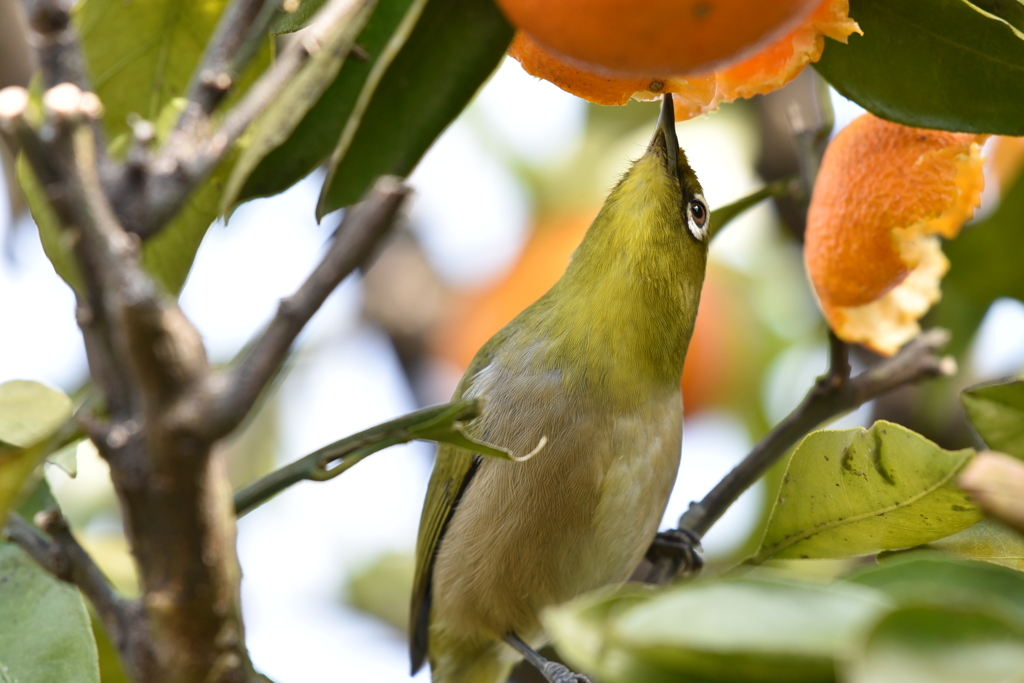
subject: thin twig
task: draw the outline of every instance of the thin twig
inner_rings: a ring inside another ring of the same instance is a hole
[[[143,645],[142,632],[146,629],[138,604],[118,594],[89,555],[73,536],[66,521],[57,510],[47,510],[36,515],[35,521],[51,538],[46,537],[16,513],[9,513],[3,535],[20,547],[44,569],[60,580],[77,586],[92,604],[103,622],[108,635],[121,654],[127,658],[130,650]]]
[[[277,313],[245,356],[226,373],[213,376],[211,381],[212,399],[204,421],[212,431],[211,437],[221,436],[233,430],[244,418],[259,397],[260,393],[285,359],[293,342],[308,321],[342,280],[364,261],[393,223],[410,191],[394,177],[382,177],[375,185],[367,199],[349,209],[336,232],[333,242],[323,259],[295,294],[280,303]]]
[[[715,209],[710,216],[710,239],[733,220],[746,211],[769,197],[789,197],[794,198],[803,196],[805,193],[802,187],[799,176],[794,175],[771,182],[760,189],[727,205]]]
[[[464,400],[420,410],[378,425],[330,444],[271,473],[235,493],[234,502],[237,516],[241,517],[283,490],[303,480],[325,481],[340,475],[371,454],[392,446],[429,437],[424,432],[424,426],[436,431],[439,422],[455,423],[468,421],[478,416],[482,405],[478,400]]]
[[[947,376],[955,373],[955,363],[951,357],[939,357],[935,353],[949,342],[949,331],[935,328],[922,334],[912,341],[897,355],[881,362],[854,378],[837,381],[848,368],[834,367],[822,377],[800,405],[762,439],[744,460],[725,477],[699,503],[692,503],[679,520],[679,527],[700,538],[740,496],[800,439],[820,424],[853,410],[865,403],[895,388],[931,377]],[[837,351],[842,347],[833,343],[833,363],[846,364],[845,351]]]

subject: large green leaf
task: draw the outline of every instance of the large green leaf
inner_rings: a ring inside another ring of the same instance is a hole
[[[364,109],[369,98],[419,19],[427,0],[390,0],[379,3],[356,42],[369,59],[347,59],[337,76],[284,142],[264,157],[232,201],[241,202],[254,198],[277,194],[307,175],[326,159],[336,145],[358,105]]]
[[[409,38],[384,74],[361,115],[356,108],[331,156],[328,174],[317,207],[317,218],[359,200],[377,176],[388,174],[404,177],[410,173],[430,145],[456,117],[499,64],[512,38],[513,30],[492,0],[430,0]]]
[[[847,45],[830,41],[815,68],[842,94],[881,117],[903,124],[934,129],[1010,135],[1024,135],[1024,54],[1022,34],[1007,22],[962,0],[850,0],[849,12],[863,30],[863,36],[851,36]]]
[[[87,612],[79,590],[50,576],[13,544],[2,544],[0,548],[0,680],[24,682],[99,683],[98,655]]]
[[[994,520],[986,519],[971,527],[954,535],[932,542],[928,547],[933,548],[958,557],[983,561],[1011,568],[1020,571],[1024,571],[1024,536]]]
[[[6,519],[7,511],[16,501],[25,483],[45,455],[44,444],[71,415],[72,402],[64,394],[36,382],[16,380],[0,384],[0,520]]]
[[[601,681],[659,681],[830,682],[834,680],[834,657],[844,654],[851,643],[892,607],[888,598],[880,591],[841,582],[830,585],[777,578],[760,577],[685,585],[658,592],[641,591],[631,588],[611,594],[597,593],[545,612],[543,620],[560,654],[575,666],[599,675]]]
[[[337,76],[357,37],[376,7],[378,0],[359,0],[334,12],[334,22],[325,31],[318,50],[281,92],[274,102],[258,117],[251,127],[246,144],[232,170],[221,203],[221,210],[226,213],[234,203],[236,196],[251,173],[268,154],[284,142]]]
[[[1024,277],[1021,277],[1020,254],[1024,252],[1024,173],[1018,175],[1002,198],[996,211],[985,219],[966,227],[958,238],[944,244],[943,248],[952,265],[942,284],[943,298],[928,317],[926,325],[946,327],[954,332],[948,352],[958,355],[965,349],[992,302],[1001,297],[1014,297],[1024,301]]]
[[[926,605],[958,609],[982,609],[1000,615],[1024,629],[1024,574],[988,563],[949,559],[935,553],[929,555],[895,558],[880,565],[863,569],[849,576],[845,580],[879,589],[889,594],[893,601],[905,606]]]
[[[961,394],[961,399],[972,424],[989,448],[1024,459],[1024,379],[1015,379],[1007,381],[996,382],[968,389]]]
[[[981,520],[981,514],[964,492],[955,487],[955,476],[973,455],[973,450],[947,451],[900,425],[878,420],[870,429],[857,428],[843,431],[822,430],[811,433],[801,442],[790,462],[759,551],[750,561],[760,563],[772,558],[826,558],[847,557],[924,544],[964,529]]]
[[[909,607],[894,612],[880,621],[868,638],[863,650],[845,667],[843,680],[849,683],[1001,683],[1021,681],[1024,668],[1024,631],[993,614],[976,609],[957,610],[932,607]]]

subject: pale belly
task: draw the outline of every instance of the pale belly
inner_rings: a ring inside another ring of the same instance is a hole
[[[678,469],[681,439],[681,401],[678,392],[669,392],[631,414],[597,419],[582,414],[569,425],[548,425],[548,446],[524,464],[485,459],[466,490],[439,545],[433,572],[433,622],[447,630],[496,638],[513,631],[530,640],[539,632],[539,611],[606,584],[625,580],[642,558],[656,532]]]

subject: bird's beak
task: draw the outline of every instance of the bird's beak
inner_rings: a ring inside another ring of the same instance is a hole
[[[672,93],[666,93],[663,97],[661,109],[655,132],[649,145],[648,152],[661,148],[665,150],[666,165],[669,175],[678,180],[678,155],[679,147],[676,134],[673,98]]]

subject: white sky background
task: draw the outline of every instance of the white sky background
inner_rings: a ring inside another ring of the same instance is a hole
[[[386,550],[411,551],[430,465],[430,446],[416,444],[379,453],[329,484],[299,484],[243,519],[239,526],[239,552],[244,572],[243,598],[248,640],[255,665],[278,683],[339,682],[383,683],[409,681],[406,644],[391,628],[343,606],[338,598],[347,576]],[[199,329],[214,360],[228,360],[273,312],[278,299],[291,293],[315,264],[335,223],[329,218],[319,227],[312,216],[321,178],[317,175],[275,198],[250,203],[237,211],[229,226],[215,225],[207,235],[180,303]],[[360,283],[351,277],[328,301],[303,335],[303,352],[281,388],[281,437],[279,462],[290,461],[343,436],[417,407],[386,336],[360,319]],[[496,153],[482,146],[466,115],[436,143],[411,179],[417,193],[411,212],[413,224],[438,272],[454,285],[477,284],[509,267],[526,239],[530,214],[526,193]],[[85,376],[85,362],[69,289],[56,277],[42,253],[35,230],[23,225],[7,243],[10,252],[0,263],[0,381],[31,378],[72,390]],[[472,106],[526,161],[553,161],[576,145],[584,123],[583,102],[527,75],[508,61]],[[666,514],[667,527],[745,454],[751,444],[740,422],[728,416],[704,414],[686,421],[682,473]],[[713,207],[737,198],[758,186],[751,169],[751,144],[713,116],[679,126],[679,135]],[[1024,305],[1005,299],[990,314],[972,358],[979,374],[1002,375],[1024,366]],[[824,369],[824,348],[792,347],[776,360],[764,398],[779,418],[798,402],[813,378]],[[746,536],[765,492],[755,487],[714,528],[703,544],[710,555],[725,553]],[[763,206],[729,229],[729,240],[716,242],[716,257],[734,264],[748,262],[771,211]],[[837,119],[848,123],[854,110],[840,102]],[[864,413],[847,417],[842,426],[861,423]],[[641,142],[624,147],[623,165]],[[6,221],[6,197],[1,197],[0,221]],[[619,169],[609,169],[609,187]]]

